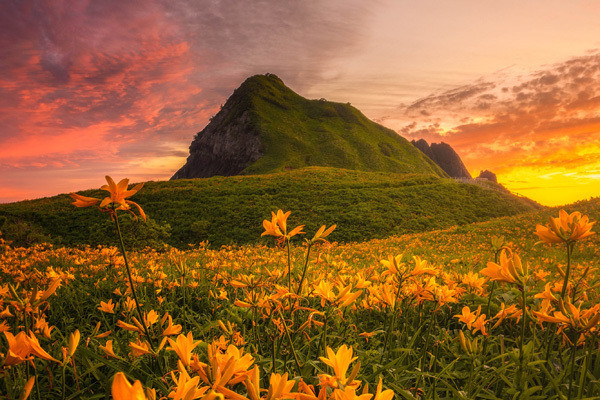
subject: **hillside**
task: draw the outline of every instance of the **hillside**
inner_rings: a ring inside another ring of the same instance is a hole
[[[309,100],[292,91],[274,74],[251,76],[237,88],[221,109],[204,129],[196,135],[190,147],[190,154],[186,163],[171,179],[274,173],[311,166],[321,166],[366,171],[431,174],[442,177],[448,176],[435,163],[395,132],[366,118],[359,110],[349,104],[337,103],[322,100]]]
[[[344,170],[332,168],[313,167],[305,169],[271,174],[157,182],[148,182],[132,199],[142,206],[151,219],[149,233],[145,224],[131,224],[139,232],[128,234],[126,240],[142,237],[142,244],[160,245],[161,241],[183,248],[188,244],[208,240],[213,246],[267,241],[261,238],[263,219],[270,218],[270,212],[280,209],[293,211],[288,224],[305,224],[308,232],[314,231],[322,224],[338,224],[333,240],[343,242],[364,240],[408,233],[440,229],[534,210],[541,207],[528,199],[516,197],[496,187],[490,182],[484,186],[458,182],[452,179],[423,174],[398,174]],[[71,200],[66,194],[49,198],[0,205],[0,228],[6,239],[32,231],[41,236],[46,236],[61,244],[105,244],[113,229],[108,217],[91,208],[78,209],[70,204]],[[89,196],[104,196],[106,192],[89,190],[79,193]]]

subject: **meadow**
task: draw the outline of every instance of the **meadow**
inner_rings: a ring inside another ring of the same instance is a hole
[[[600,342],[597,331],[600,318],[598,263],[600,240],[591,222],[600,218],[600,200],[576,203],[563,211],[548,209],[440,230],[344,244],[336,243],[337,226],[328,224],[310,230],[285,209],[264,215],[262,234],[270,244],[228,245],[212,249],[204,241],[184,250],[168,246],[131,252],[119,238],[119,220],[132,211],[143,224],[145,206],[128,200],[141,186],[127,190],[127,182],[108,183],[106,200],[74,195],[76,206],[102,209],[95,216],[111,221],[118,246],[56,247],[47,243],[20,248],[0,238],[0,398],[8,399],[168,399],[297,400],[488,399],[600,399]]]

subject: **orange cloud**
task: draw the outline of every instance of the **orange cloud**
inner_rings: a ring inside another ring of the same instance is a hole
[[[500,181],[510,189],[529,196],[543,204],[556,205],[600,195],[598,171],[600,167],[600,119],[597,115],[600,108],[600,52],[575,58],[525,77],[490,79],[423,98],[406,107],[400,107],[381,122],[397,127],[400,133],[411,138],[424,138],[429,141],[444,141],[452,145],[461,156],[467,167],[475,177],[483,168],[496,172]]]

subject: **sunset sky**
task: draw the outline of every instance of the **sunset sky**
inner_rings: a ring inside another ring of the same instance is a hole
[[[459,153],[472,175],[489,168],[508,189],[548,205],[563,204],[600,195],[600,3],[592,1],[444,1],[422,0],[407,1],[309,0],[305,1],[167,0],[128,1],[124,0],[5,0],[0,2],[0,202],[28,199],[101,186],[106,174],[135,181],[166,180],[185,163],[191,140],[247,76],[269,72],[276,74],[291,88],[305,97],[352,103],[372,119],[399,132],[404,137],[448,142]]]

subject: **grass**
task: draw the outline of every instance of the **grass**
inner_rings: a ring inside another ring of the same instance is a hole
[[[158,247],[163,242],[185,249],[188,244],[207,241],[213,246],[265,242],[260,237],[262,220],[276,209],[299,210],[292,216],[292,223],[301,221],[310,230],[315,230],[322,224],[337,224],[336,236],[340,242],[350,242],[443,228],[483,221],[496,217],[511,215],[537,209],[538,205],[524,198],[517,197],[491,183],[484,186],[456,182],[452,179],[420,174],[397,174],[346,170],[320,167],[271,174],[157,182],[147,182],[144,189],[132,198],[141,204],[151,219],[148,225],[124,221],[129,245]],[[0,205],[0,218],[6,218],[5,228],[0,227],[6,237],[26,244],[40,238],[51,239],[55,244],[78,245],[117,244],[109,233],[112,229],[111,222],[98,218],[93,209],[76,209],[67,194],[48,198]],[[107,192],[95,191],[83,191],[86,196],[105,196]]]

